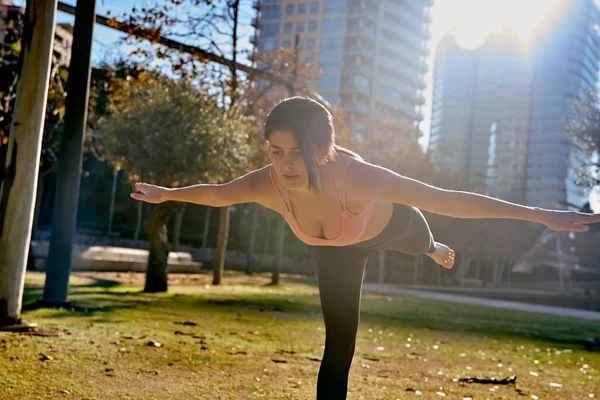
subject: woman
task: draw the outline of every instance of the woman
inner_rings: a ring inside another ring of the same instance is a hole
[[[336,145],[331,113],[319,103],[308,98],[294,97],[283,101],[272,109],[266,120],[265,132],[271,164],[225,184],[215,185],[204,184],[172,189],[141,183],[135,184],[140,193],[131,193],[134,199],[155,203],[172,200],[221,207],[239,203],[256,202],[283,215],[293,232],[304,242],[317,248],[318,282],[326,330],[325,348],[317,382],[317,398],[321,400],[346,399],[348,374],[353,356],[359,319],[360,299],[364,268],[369,255],[380,250],[395,250],[414,255],[425,254],[445,268],[452,268],[455,256],[452,249],[434,240],[420,209],[439,214],[463,218],[507,218],[538,222],[556,230],[583,232],[589,229],[586,224],[600,222],[600,215],[548,210],[523,206],[472,193],[440,189],[399,175],[387,169],[366,162],[359,156]]]

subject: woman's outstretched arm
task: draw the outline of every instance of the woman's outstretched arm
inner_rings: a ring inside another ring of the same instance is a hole
[[[520,205],[487,196],[469,192],[441,189],[410,178],[402,176],[385,168],[367,163],[357,163],[355,179],[360,180],[360,185],[367,190],[376,198],[413,206],[426,211],[447,216],[462,218],[502,218],[522,220],[542,223],[551,229],[558,230],[584,232],[590,228],[586,225],[600,222],[600,214],[593,214],[545,209]]]
[[[257,202],[261,192],[260,187],[264,172],[268,172],[265,168],[261,168],[233,180],[227,183],[221,184],[201,184],[178,188],[169,188],[143,183],[136,183],[136,188],[140,193],[135,192],[130,195],[134,199],[152,203],[158,203],[169,201],[187,202],[216,207],[222,207],[240,203]]]

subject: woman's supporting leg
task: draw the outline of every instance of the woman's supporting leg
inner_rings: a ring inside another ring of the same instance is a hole
[[[320,296],[326,331],[325,348],[317,382],[317,400],[341,400],[346,399],[349,372],[355,348],[356,335],[358,331],[361,294],[364,271],[367,259],[367,253],[363,250],[340,247],[318,247],[317,252],[318,278]]]

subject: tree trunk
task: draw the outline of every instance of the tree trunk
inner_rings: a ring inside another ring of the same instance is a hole
[[[170,215],[177,211],[175,207],[177,203],[169,202],[165,202],[153,206],[149,217],[146,223],[146,230],[148,235],[149,245],[149,254],[144,292],[154,293],[157,292],[166,292],[168,288],[167,276],[168,272],[168,257],[169,251],[167,233],[167,222]]]
[[[16,97],[13,114],[13,123],[10,129],[9,140],[4,173],[0,185],[0,283],[0,326],[6,326],[21,322],[21,309],[27,258],[30,241],[38,175],[41,146],[48,89],[57,0],[27,0],[25,16],[25,29],[21,44],[22,48],[21,58],[22,62],[21,78],[17,84]]]
[[[137,219],[135,231],[134,236],[134,240],[138,240],[139,236],[140,228],[141,230],[143,211],[143,206],[144,202],[142,201],[138,201],[137,212]]]
[[[220,211],[219,226],[218,238],[215,256],[213,263],[213,285],[219,285],[221,282],[224,266],[226,250],[228,238],[230,218],[230,212],[229,207],[221,207]]]
[[[213,207],[207,206],[206,209],[205,219],[204,224],[202,242],[201,249],[204,250],[207,248],[208,242],[207,244],[208,238],[208,233],[210,224],[210,220],[212,208]]]
[[[186,208],[186,203],[182,203],[180,209],[175,216],[175,220],[173,228],[172,245],[172,252],[179,252],[180,239],[181,229],[183,218]]]
[[[277,217],[277,232],[276,245],[272,268],[272,279],[271,284],[279,284],[280,274],[283,258],[283,254],[285,239],[285,234],[286,230],[285,227],[286,223],[283,217]]]
[[[51,236],[48,253],[46,278],[42,302],[48,305],[57,305],[68,304],[67,299],[71,262],[73,238],[75,233],[84,137],[86,128],[91,70],[91,53],[95,12],[95,0],[77,2],[73,39],[72,58],[68,69],[69,75],[66,88],[67,94],[65,105],[65,118],[63,136],[60,145],[57,175],[56,193],[52,223]]]
[[[270,240],[271,234],[271,228],[272,220],[273,219],[268,216],[266,218],[266,226],[267,230],[265,236],[263,251],[264,254],[268,253],[269,249]]]
[[[252,205],[251,227],[247,257],[246,270],[246,275],[252,275],[253,271],[253,268],[256,239],[256,233],[258,222],[259,204],[253,203]]]
[[[379,250],[378,259],[378,283],[383,284],[385,280],[385,251],[384,250],[380,251]]]
[[[117,183],[118,179],[119,169],[115,168],[114,170],[113,168],[113,178],[111,195],[111,199],[109,213],[108,230],[106,234],[110,236],[112,233],[112,229],[114,213],[114,209],[116,194]]]

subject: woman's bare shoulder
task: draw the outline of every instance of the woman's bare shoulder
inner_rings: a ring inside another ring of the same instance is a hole
[[[250,178],[253,188],[259,193],[264,193],[266,187],[271,185],[270,179],[269,174],[270,176],[271,163],[265,166],[254,170],[250,172],[246,175],[249,180]]]
[[[252,176],[252,182],[254,197],[254,201],[266,207],[281,213],[284,211],[281,206],[281,202],[277,197],[277,193],[273,187],[273,183],[271,182],[270,171],[272,164],[269,164],[251,172]],[[276,177],[274,181],[277,181]],[[275,182],[276,186],[277,182]]]
[[[385,177],[392,173],[390,170],[375,164],[370,163],[366,161],[358,159],[353,159],[349,161],[348,170],[346,178],[346,183],[348,188],[352,188],[358,191],[362,191],[373,192],[379,189]]]

